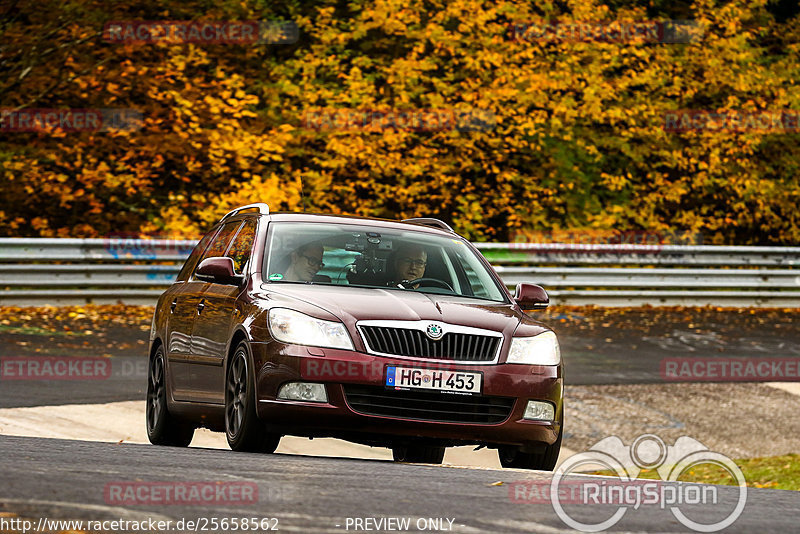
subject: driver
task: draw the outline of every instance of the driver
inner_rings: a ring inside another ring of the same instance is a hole
[[[306,282],[317,281],[318,277],[317,272],[324,266],[323,259],[324,250],[322,245],[312,243],[300,247],[290,254],[290,264],[285,273],[283,279],[287,281],[295,281]]]
[[[390,285],[395,285],[400,282],[405,281],[409,281],[424,277],[427,261],[427,253],[421,246],[413,244],[404,244],[398,248],[390,265]],[[414,285],[414,290],[418,287]]]

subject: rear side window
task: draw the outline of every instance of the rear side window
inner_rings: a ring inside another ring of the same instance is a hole
[[[242,227],[228,250],[226,257],[230,257],[234,263],[234,269],[237,274],[243,274],[246,267],[250,259],[256,231],[256,222],[253,220],[248,220]]]
[[[177,277],[177,281],[186,281],[189,275],[197,264],[200,257],[205,250],[215,233],[215,231],[211,231],[205,235],[195,247],[186,261]]]
[[[207,258],[224,256],[229,244],[230,244],[238,229],[241,225],[241,221],[236,221],[225,224],[216,235],[211,243],[202,255],[198,265]]]

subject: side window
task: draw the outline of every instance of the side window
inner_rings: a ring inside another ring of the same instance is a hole
[[[203,254],[198,264],[202,263],[206,258],[224,256],[225,252],[241,223],[241,221],[236,221],[225,224]]]
[[[242,227],[226,253],[226,257],[232,258],[236,274],[243,274],[245,267],[250,259],[256,231],[256,222],[253,220],[248,220]]]
[[[177,281],[185,281],[188,279],[189,275],[197,264],[200,257],[208,245],[211,239],[215,235],[216,231],[211,231],[205,235],[195,247],[186,261],[177,277]]]

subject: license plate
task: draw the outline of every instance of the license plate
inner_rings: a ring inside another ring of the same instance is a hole
[[[389,387],[422,389],[463,393],[480,393],[482,384],[482,373],[429,369],[420,369],[388,366],[385,385]]]

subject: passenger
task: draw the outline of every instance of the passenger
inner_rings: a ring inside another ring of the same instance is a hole
[[[390,281],[389,285],[396,285],[401,282],[406,281],[410,281],[424,277],[427,263],[427,253],[421,246],[413,244],[408,245],[404,244],[399,247],[390,260]],[[418,287],[414,285],[414,290]]]
[[[290,281],[310,282],[322,277],[317,277],[317,272],[324,267],[323,259],[324,250],[322,245],[311,243],[302,246],[290,253],[290,264],[284,273],[283,280]]]

